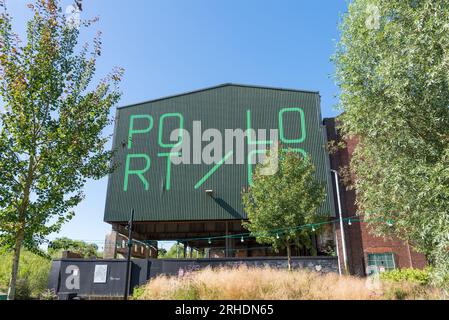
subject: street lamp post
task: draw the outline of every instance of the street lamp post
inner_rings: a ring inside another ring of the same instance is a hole
[[[128,298],[129,293],[130,277],[131,255],[132,251],[132,232],[134,216],[134,209],[132,209],[131,214],[130,220],[128,224],[128,247],[127,262],[126,266],[125,285],[124,300],[127,300]]]
[[[344,230],[344,225],[342,215],[341,203],[340,194],[340,188],[338,176],[338,172],[336,170],[332,169],[331,170],[331,171],[334,175],[336,188],[337,196],[338,211],[339,215],[339,219],[341,238],[343,257],[343,261],[345,273],[349,272],[348,271],[347,260],[346,246]],[[337,245],[337,249],[338,251],[338,247]]]

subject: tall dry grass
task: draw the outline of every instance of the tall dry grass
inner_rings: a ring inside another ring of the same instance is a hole
[[[261,299],[298,300],[350,300],[391,299],[437,299],[441,296],[438,290],[409,283],[394,283],[386,281],[373,284],[366,281],[368,279],[349,276],[340,276],[336,274],[323,274],[302,270],[290,271],[266,268],[265,269],[242,266],[235,269],[224,268],[216,269],[209,268],[179,277],[160,276],[152,280],[146,285],[138,289],[135,293],[135,298],[139,299],[200,300],[213,300],[220,299],[224,300]]]

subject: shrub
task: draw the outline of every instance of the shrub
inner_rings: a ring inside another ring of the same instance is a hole
[[[16,283],[16,288],[15,299],[18,300],[26,300],[31,298],[32,296],[32,290],[28,278],[19,278]]]
[[[428,285],[423,285],[416,282],[399,281],[395,281],[387,280],[383,285],[383,295],[385,299],[402,300],[420,300],[427,299],[436,300],[445,299],[443,291],[435,287]]]
[[[394,299],[397,300],[405,300],[407,296],[408,295],[406,291],[401,288],[395,288],[393,289]]]
[[[390,271],[385,272],[381,274],[381,279],[386,280],[398,282],[404,282],[402,281],[416,283],[422,285],[426,285],[430,283],[431,275],[431,268],[421,269],[406,268],[404,269],[397,269]]]
[[[140,287],[135,287],[133,291],[132,298],[132,299],[136,300],[140,299],[143,295],[145,291],[145,287],[143,286],[138,286]]]
[[[39,299],[42,300],[57,300],[58,297],[54,289],[46,289],[40,294]]]
[[[138,289],[134,296],[137,299],[146,299],[155,300],[162,299],[182,300],[186,299],[195,300],[214,300],[218,299],[231,300],[276,299],[289,300],[324,300],[333,299],[337,300],[406,299],[438,299],[442,297],[441,291],[432,287],[409,282],[380,281],[378,288],[369,285],[367,279],[351,276],[340,276],[334,273],[325,274],[303,270],[288,271],[268,268],[252,268],[244,266],[235,269],[225,268],[214,269],[208,268],[200,271],[192,272],[183,277],[173,276],[161,276],[151,279],[149,283]]]
[[[47,288],[49,271],[50,271],[51,261],[48,259],[37,255],[26,250],[23,250],[20,260],[18,279],[16,291],[16,299],[23,299],[38,298],[41,293]],[[12,264],[12,253],[8,253],[0,255],[0,291],[7,292],[10,276]]]

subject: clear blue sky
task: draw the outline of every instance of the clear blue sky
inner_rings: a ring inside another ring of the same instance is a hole
[[[87,32],[83,31],[83,41],[89,39],[97,29],[103,32],[103,53],[98,62],[98,78],[104,76],[115,66],[125,67],[125,76],[122,85],[123,95],[119,105],[124,105],[228,82],[292,88],[320,91],[322,98],[322,117],[335,116],[338,112],[334,110],[338,90],[332,78],[334,68],[330,58],[334,51],[338,32],[339,17],[347,10],[347,0],[294,0],[290,1],[246,0],[176,0],[130,0],[84,0],[82,18],[100,17],[100,21]],[[103,215],[107,178],[97,181],[89,181],[85,189],[86,199],[75,209],[76,217],[64,226],[58,236],[65,236],[76,239],[103,241],[111,226],[103,222]],[[26,5],[32,0],[8,0],[7,5],[14,18],[17,31],[23,36],[25,24],[30,15]],[[64,8],[73,1],[62,0]],[[112,134],[112,128],[107,128],[106,134]]]

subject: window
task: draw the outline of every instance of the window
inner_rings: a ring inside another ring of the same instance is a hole
[[[368,266],[373,266],[382,267],[382,265],[385,269],[385,271],[390,270],[392,270],[396,268],[393,253],[383,253],[379,254],[368,254]]]

